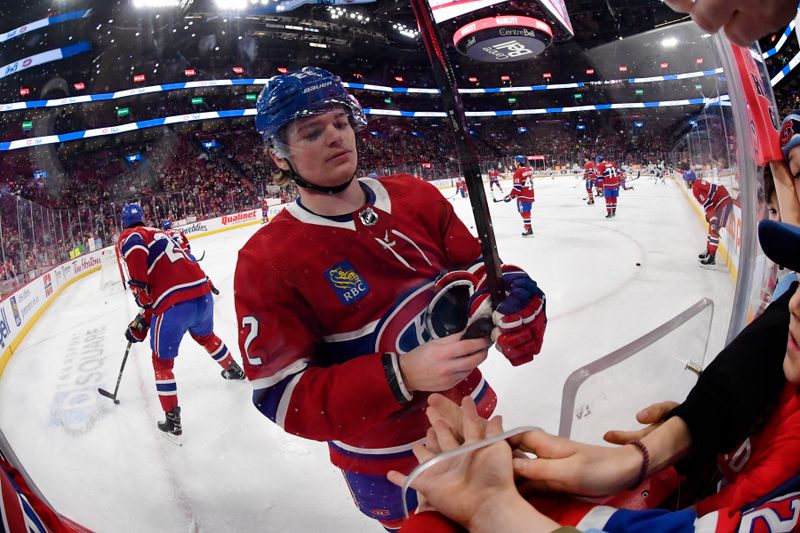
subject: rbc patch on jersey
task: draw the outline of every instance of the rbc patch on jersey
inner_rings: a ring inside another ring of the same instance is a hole
[[[328,281],[343,304],[348,305],[353,303],[359,300],[369,292],[369,286],[349,262],[345,260],[327,269],[325,274]]]

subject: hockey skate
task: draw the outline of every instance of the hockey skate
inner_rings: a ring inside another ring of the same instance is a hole
[[[611,219],[613,217],[612,213],[609,212],[605,217],[607,219]]]
[[[165,421],[159,421],[157,424],[158,428],[167,439],[174,444],[180,446],[182,445],[181,440],[182,430],[180,414],[180,407],[176,406],[170,411],[165,413],[166,417]]]
[[[222,370],[221,373],[222,377],[227,380],[241,380],[245,379],[245,373],[236,361],[232,361],[228,369]]]
[[[589,199],[586,203],[588,204],[586,205],[594,205],[595,202],[593,197],[589,197]]]
[[[533,232],[532,229],[527,229],[521,233],[521,236],[524,237],[531,237],[533,236]]]
[[[706,254],[704,258],[700,260],[700,263],[703,268],[713,269],[715,264],[716,264],[715,260],[715,256],[710,254]]]
[[[706,250],[700,254],[698,255],[698,259],[703,260],[709,255],[708,251]]]

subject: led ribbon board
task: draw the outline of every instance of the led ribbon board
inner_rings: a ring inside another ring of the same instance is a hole
[[[519,61],[532,58],[540,54],[552,43],[553,35],[551,28],[545,22],[531,17],[511,15],[503,15],[478,20],[465,25],[458,29],[453,36],[453,43],[459,52],[475,60],[494,63]]]

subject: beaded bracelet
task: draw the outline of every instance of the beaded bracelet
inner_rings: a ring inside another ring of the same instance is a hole
[[[631,485],[630,489],[636,488],[646,479],[649,467],[650,459],[649,451],[646,447],[639,439],[631,442],[627,443],[637,448],[641,452],[643,459],[640,471],[635,482]]]

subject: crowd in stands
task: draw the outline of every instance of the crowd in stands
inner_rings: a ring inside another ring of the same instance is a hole
[[[211,218],[259,206],[261,197],[272,196],[291,202],[294,192],[272,186],[271,175],[275,169],[248,118],[199,122],[154,129],[89,149],[80,143],[63,143],[50,152],[58,155],[45,165],[35,150],[0,151],[0,198],[13,200],[0,203],[2,234],[0,279],[15,279],[70,258],[78,251],[87,251],[113,243],[119,230],[119,213],[125,202],[140,201],[148,218],[155,225],[164,219],[179,221]],[[623,163],[653,163],[665,160],[668,140],[655,130],[632,128],[633,119],[595,112],[580,116],[528,119],[523,117],[485,118],[470,123],[470,137],[483,159],[482,167],[500,166],[516,154],[541,155],[542,168],[571,168],[598,154]],[[461,174],[452,135],[446,120],[434,118],[418,119],[373,116],[367,128],[359,133],[359,175],[407,172],[427,179],[452,178]],[[121,121],[207,110],[231,103],[219,101],[220,93],[209,90],[200,104],[191,104],[185,94],[143,95]],[[61,111],[54,127],[69,129],[98,126],[96,117]],[[381,96],[360,91],[359,98],[390,107]],[[430,95],[404,99],[400,106],[416,99],[429,106]],[[245,102],[246,89],[228,96]],[[46,176],[34,177],[35,171],[45,168]]]

